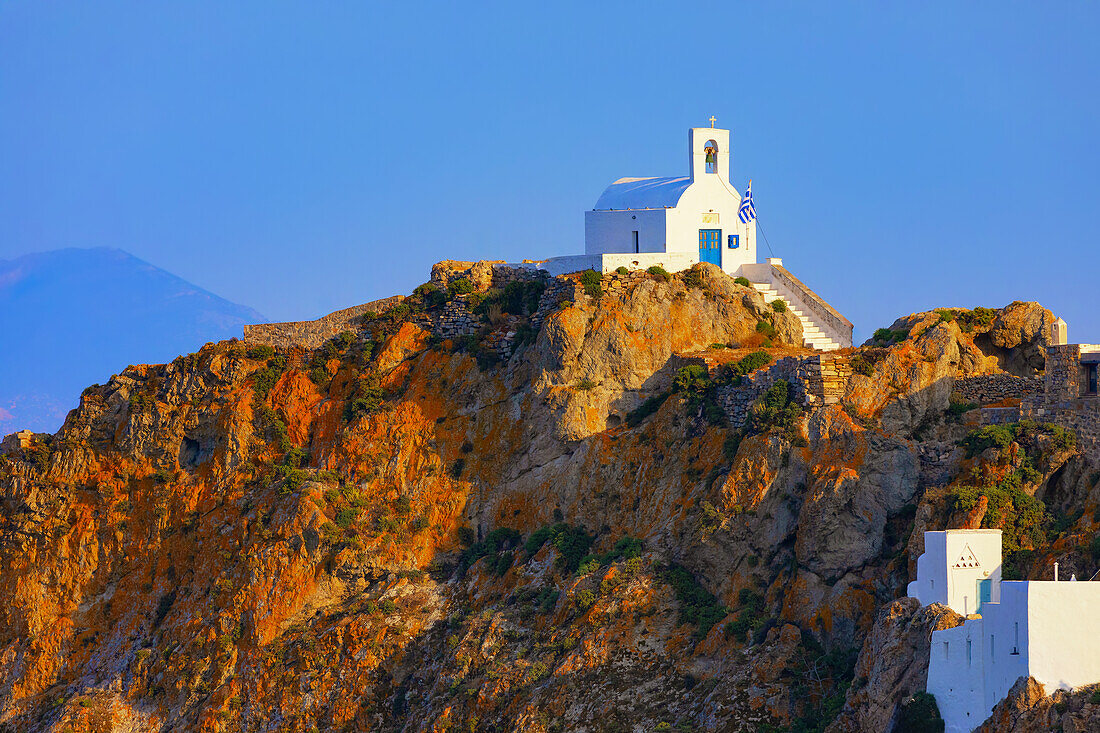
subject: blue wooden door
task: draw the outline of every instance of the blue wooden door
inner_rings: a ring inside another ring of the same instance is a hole
[[[722,233],[720,229],[699,229],[699,262],[707,262],[721,266],[721,248],[720,246]]]
[[[977,612],[981,614],[981,608],[984,603],[991,602],[992,598],[992,579],[981,579],[979,582],[979,600]]]

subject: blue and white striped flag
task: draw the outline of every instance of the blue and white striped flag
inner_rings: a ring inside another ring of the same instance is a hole
[[[739,219],[744,223],[748,223],[752,221],[756,218],[756,213],[753,200],[751,188],[751,178],[748,187],[741,202],[739,210]]]

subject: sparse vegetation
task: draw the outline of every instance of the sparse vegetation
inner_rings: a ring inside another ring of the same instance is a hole
[[[701,269],[692,268],[683,272],[682,277],[684,284],[690,289],[701,289],[705,287],[705,280]]]
[[[694,635],[696,639],[706,638],[713,626],[728,615],[728,610],[720,604],[715,596],[704,588],[688,570],[677,564],[672,564],[663,572],[663,577],[672,588],[680,605],[679,622],[696,625]]]
[[[742,276],[738,276],[740,277],[735,278],[734,282],[739,285],[746,287],[752,287],[752,283],[746,278]]]
[[[758,322],[755,328],[756,332],[764,335],[769,340],[773,341],[777,338],[777,333],[773,325],[767,321],[758,321]]]
[[[602,279],[600,274],[593,270],[589,269],[581,273],[580,277],[580,281],[587,295],[594,300],[598,300],[602,297],[603,293],[601,282]]]
[[[672,276],[660,265],[654,265],[647,268],[647,273],[654,276],[659,280],[663,282],[668,282]]]
[[[461,277],[450,281],[448,284],[448,290],[451,297],[473,293],[476,289],[474,284],[469,278]]]
[[[782,313],[787,312],[788,308],[787,304],[781,298],[777,298],[770,302],[772,310],[778,313]]]
[[[897,723],[894,729],[897,733],[942,733],[945,729],[945,722],[941,716],[934,696],[926,692],[918,692],[903,702],[899,710]]]

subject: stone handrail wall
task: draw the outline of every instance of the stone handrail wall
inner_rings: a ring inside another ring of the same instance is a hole
[[[852,345],[853,324],[845,318],[834,308],[782,266],[771,264],[772,283],[783,287],[796,297],[810,313],[813,320],[829,334],[840,337],[839,342],[843,348]]]
[[[278,349],[289,349],[296,346],[311,349],[318,348],[327,340],[353,327],[357,318],[368,312],[382,313],[397,305],[404,300],[404,296],[396,295],[334,312],[317,320],[248,325],[244,325],[243,342],[254,344],[265,344]]]
[[[977,403],[983,405],[995,403],[1010,399],[1027,399],[1042,396],[1044,389],[1043,379],[1038,377],[1020,377],[1008,374],[994,374],[955,379],[953,391],[964,401]]]

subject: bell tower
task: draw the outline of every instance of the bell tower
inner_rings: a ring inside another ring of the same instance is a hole
[[[720,176],[723,181],[728,183],[730,179],[729,174],[731,153],[729,143],[729,130],[717,128],[713,127],[691,128],[689,132],[689,161],[692,181],[705,181],[707,176]],[[711,124],[714,124],[715,118],[711,117]]]

